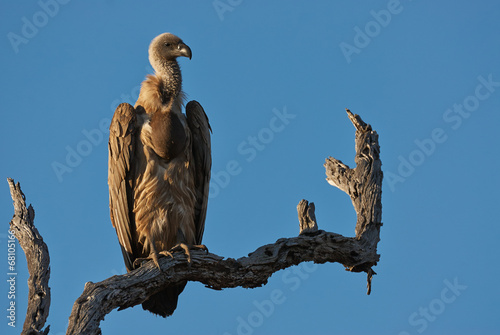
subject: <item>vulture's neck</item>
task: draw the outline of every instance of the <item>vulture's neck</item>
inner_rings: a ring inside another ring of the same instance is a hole
[[[182,87],[182,78],[180,68],[176,60],[170,61],[164,61],[158,64],[155,68],[156,76],[160,78],[164,86],[165,93],[169,96],[175,99],[181,93]]]

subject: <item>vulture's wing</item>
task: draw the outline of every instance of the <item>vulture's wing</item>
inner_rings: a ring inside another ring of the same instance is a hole
[[[192,149],[194,165],[196,196],[195,215],[196,237],[196,243],[201,244],[203,235],[207,208],[210,176],[211,164],[211,145],[210,134],[211,130],[208,118],[200,104],[196,101],[190,101],[186,106],[186,113],[188,125],[192,134]]]
[[[122,103],[116,109],[110,126],[109,147],[108,178],[110,202],[110,214],[112,223],[116,231],[122,251],[126,266],[129,271],[133,269],[134,254],[135,246],[133,242],[133,232],[135,224],[132,213],[133,205],[133,198],[132,189],[133,181],[131,169],[132,169],[132,160],[134,156],[134,151],[136,131],[136,111],[129,103]]]

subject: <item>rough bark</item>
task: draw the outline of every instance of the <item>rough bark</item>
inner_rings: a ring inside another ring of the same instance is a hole
[[[235,260],[198,250],[191,251],[192,263],[188,264],[184,252],[175,252],[174,258],[161,257],[159,261],[161,271],[151,262],[144,263],[139,269],[123,275],[112,277],[98,283],[87,282],[83,292],[74,304],[70,316],[67,334],[102,334],[99,325],[101,320],[116,307],[120,310],[140,304],[150,296],[170,285],[175,285],[184,281],[198,281],[215,290],[236,287],[255,288],[266,284],[270,276],[275,272],[306,261],[312,261],[316,263],[337,262],[343,265],[349,272],[367,272],[368,294],[370,294],[372,277],[375,273],[372,268],[380,260],[376,250],[381,224],[381,196],[382,174],[377,133],[357,115],[347,110],[348,116],[356,129],[356,166],[353,170],[339,160],[331,157],[327,159],[325,165],[328,182],[342,190],[350,196],[357,215],[355,237],[347,237],[318,229],[314,212],[314,204],[302,199],[297,208],[300,226],[300,236],[280,239],[274,243],[263,246],[246,256]],[[46,303],[42,304],[35,299],[30,301],[28,312],[36,310],[46,313],[42,321],[32,317],[26,319],[26,323],[32,323],[31,329],[35,329],[34,334],[38,334],[48,314],[48,285],[45,290],[33,288],[34,292],[41,292]],[[32,223],[34,213],[31,207],[20,215],[17,208],[13,221],[18,217],[31,219],[31,226],[37,237],[29,239],[20,233],[15,233],[18,239],[32,242],[23,242],[28,248],[42,240]],[[48,283],[48,251],[45,256],[28,262],[33,268],[36,262],[46,262],[45,270],[39,273],[40,278],[45,277],[44,283]],[[29,281],[30,291],[36,283]],[[20,196],[13,194],[14,202]],[[12,191],[14,183],[9,179]],[[17,184],[18,191],[22,194]]]
[[[14,204],[14,216],[10,223],[10,228],[13,232],[25,254],[29,273],[28,286],[29,290],[28,297],[28,306],[25,320],[21,334],[28,334],[32,335],[41,334],[48,334],[50,326],[43,330],[47,318],[49,313],[50,301],[50,289],[48,285],[50,274],[50,259],[47,246],[44,242],[42,237],[34,225],[35,212],[31,205],[26,207],[25,197],[21,190],[19,183],[15,184],[13,180],[8,178],[9,187]]]

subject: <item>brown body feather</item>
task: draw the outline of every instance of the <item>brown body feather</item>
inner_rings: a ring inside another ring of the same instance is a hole
[[[140,96],[135,107],[143,106],[146,112],[139,120],[140,135],[136,141],[135,169],[142,172],[136,177],[134,192],[134,211],[139,244],[142,246],[141,257],[148,257],[150,252],[168,250],[179,243],[196,244],[195,236],[194,211],[195,198],[194,171],[191,165],[192,157],[191,133],[187,125],[186,117],[181,112],[182,101],[180,95],[170,95],[161,90],[165,88],[164,82],[156,76],[148,76],[142,86]]]

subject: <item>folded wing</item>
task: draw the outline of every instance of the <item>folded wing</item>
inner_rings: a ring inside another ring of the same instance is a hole
[[[192,100],[186,106],[186,113],[188,125],[192,134],[192,147],[194,167],[196,197],[195,210],[196,244],[201,244],[204,230],[207,209],[209,189],[210,173],[212,161],[211,160],[211,142],[210,135],[211,129],[208,118],[199,102]]]
[[[135,242],[135,224],[132,213],[133,205],[133,192],[132,192],[134,181],[132,161],[135,153],[136,136],[138,136],[136,126],[137,114],[135,109],[129,103],[122,103],[116,109],[110,127],[110,132],[108,148],[109,152],[108,178],[110,201],[110,213],[112,224],[116,230],[126,266],[129,271],[133,269],[133,262],[136,257]]]

